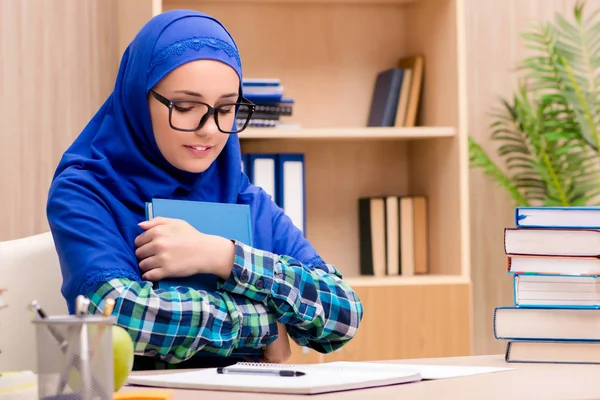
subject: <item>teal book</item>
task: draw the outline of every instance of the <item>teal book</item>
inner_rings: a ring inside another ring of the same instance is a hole
[[[230,239],[239,241],[250,246],[253,246],[251,216],[249,205],[165,199],[154,199],[146,204],[146,219],[161,217],[184,220],[201,233],[221,236]],[[210,274],[199,274],[184,278],[172,278],[158,281],[158,288],[167,288],[171,286],[187,286],[199,290],[215,291],[217,287],[217,277]]]
[[[164,199],[154,199],[146,204],[146,219],[161,217],[184,220],[200,232],[237,240],[252,247],[253,243],[250,205]],[[197,274],[192,276],[183,278],[171,278],[162,280],[157,283],[158,289],[166,289],[177,286],[184,286],[213,293],[217,288],[218,277],[211,274]],[[261,353],[259,349],[238,349],[232,355],[237,356],[256,356]]]

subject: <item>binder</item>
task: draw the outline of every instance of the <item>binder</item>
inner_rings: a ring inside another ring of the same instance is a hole
[[[241,168],[242,172],[246,173],[247,176],[248,174],[248,155],[249,154],[243,153],[241,155]]]
[[[277,158],[275,154],[257,153],[248,153],[248,172],[247,174],[251,183],[260,187],[271,196],[272,200],[277,203],[276,192],[276,160]]]
[[[277,203],[291,219],[295,226],[299,229],[306,235],[306,211],[305,177],[304,154],[300,153],[294,153],[292,154],[278,154],[276,162],[276,197]]]

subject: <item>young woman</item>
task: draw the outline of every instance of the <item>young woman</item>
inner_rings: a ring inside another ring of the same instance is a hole
[[[72,313],[77,295],[91,298],[91,312],[101,312],[107,299],[116,299],[114,311],[118,324],[127,329],[135,343],[136,369],[225,365],[240,361],[231,355],[238,347],[262,349],[262,361],[284,362],[290,354],[288,338],[323,353],[333,351],[348,342],[356,333],[363,311],[360,301],[335,268],[323,261],[308,241],[261,188],[251,185],[242,170],[238,133],[245,125],[235,123],[236,112],[253,108],[243,97],[241,60],[235,42],[220,22],[203,13],[178,9],[157,15],[143,27],[124,53],[112,94],[61,158],[49,191],[47,214],[59,257],[63,278],[62,292]],[[250,204],[255,242],[253,247],[227,238],[203,234],[181,220],[157,218],[145,222],[144,203],[154,198]],[[184,277],[199,273],[217,277],[216,283],[205,292],[182,287],[155,289],[153,283],[168,277]]]

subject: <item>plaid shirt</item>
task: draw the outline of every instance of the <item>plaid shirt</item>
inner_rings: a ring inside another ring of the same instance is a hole
[[[126,327],[134,339],[135,354],[156,357],[173,364],[189,359],[200,350],[222,356],[229,356],[237,347],[264,348],[277,338],[276,321],[286,324],[289,336],[299,345],[309,347],[323,353],[331,352],[341,347],[355,335],[363,313],[362,304],[352,289],[342,281],[340,274],[332,265],[324,264],[309,268],[291,257],[277,255],[256,249],[236,241],[233,270],[228,279],[220,282],[216,292],[208,293],[184,287],[175,287],[168,290],[154,288],[151,282],[138,282],[127,279],[113,279],[104,284],[94,293],[87,294],[91,301],[90,312],[101,312],[108,297],[117,300],[113,314],[117,317],[117,324]]]

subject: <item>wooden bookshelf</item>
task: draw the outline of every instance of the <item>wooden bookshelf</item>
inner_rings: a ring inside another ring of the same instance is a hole
[[[471,351],[471,299],[468,203],[468,157],[465,118],[464,13],[462,0],[161,0],[135,0],[140,15],[178,8],[197,9],[219,19],[235,38],[241,53],[245,78],[280,78],[286,97],[295,98],[293,116],[284,118],[286,123],[298,125],[299,129],[250,128],[240,135],[243,152],[305,153],[307,236],[326,261],[336,266],[364,303],[365,315],[357,337],[340,351],[326,355],[297,347],[290,362],[311,362],[329,360],[361,360],[468,355]],[[392,195],[422,194],[428,197],[430,275],[377,277],[360,275],[358,245],[358,197]],[[374,83],[378,72],[397,65],[400,58],[422,54],[425,60],[424,77],[417,127],[375,128],[366,126]]]
[[[360,276],[344,278],[345,281],[353,287],[367,287],[390,286],[402,286],[425,285],[444,285],[465,284],[469,284],[469,279],[461,275],[454,274],[452,275],[430,274],[423,274],[425,275],[405,276],[390,276],[386,277]]]
[[[239,135],[240,139],[247,140],[261,139],[290,140],[380,140],[384,139],[397,140],[420,139],[429,139],[455,136],[456,132],[453,127],[418,127],[404,128],[382,127],[368,127],[364,128],[310,128],[306,129],[300,128],[292,128],[288,129],[284,128],[248,128]]]
[[[212,3],[246,4],[316,4],[355,5],[403,5],[415,2],[420,0],[202,0],[197,2],[203,4]],[[181,4],[182,2],[177,1],[176,4]],[[189,0],[186,3],[194,2]]]

